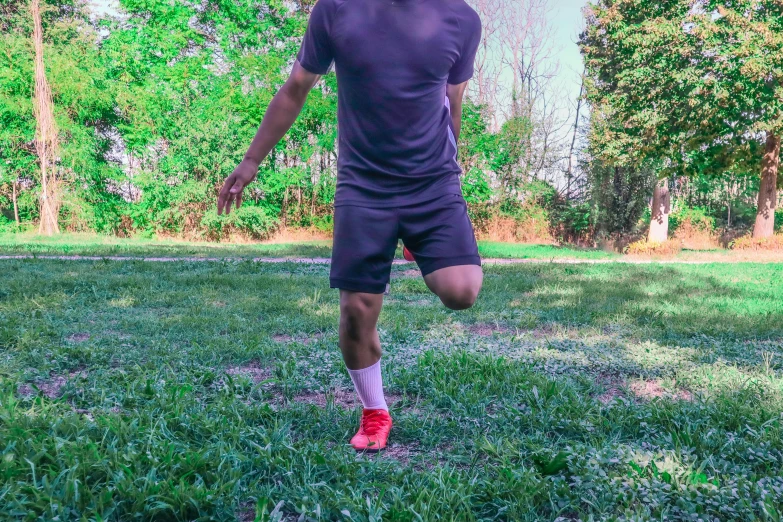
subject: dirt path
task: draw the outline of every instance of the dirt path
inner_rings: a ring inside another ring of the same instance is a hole
[[[156,257],[134,256],[99,256],[77,255],[41,255],[20,254],[16,255],[0,255],[0,260],[18,260],[31,259],[77,261],[99,261],[103,260],[114,261],[174,262],[235,262],[248,261],[260,263],[330,264],[330,259],[321,257],[313,258],[285,258],[265,257],[247,258],[225,257]],[[481,260],[484,265],[505,265],[543,263],[564,264],[609,264],[613,263],[630,264],[694,264],[752,262],[781,262],[780,259],[771,260],[765,259],[754,260],[744,259],[726,259],[726,257],[702,259],[642,259],[626,257],[604,259],[554,258],[550,259],[508,258],[486,258]],[[413,263],[403,260],[395,259],[393,265],[405,265]]]

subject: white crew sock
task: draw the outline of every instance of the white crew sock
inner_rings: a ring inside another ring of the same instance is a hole
[[[384,396],[381,372],[380,360],[373,365],[363,369],[355,370],[347,369],[350,375],[360,399],[365,409],[381,409],[389,411]]]

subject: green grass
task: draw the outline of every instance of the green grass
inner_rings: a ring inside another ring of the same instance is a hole
[[[392,450],[377,457],[358,456],[345,444],[357,426],[358,414],[337,347],[338,294],[327,288],[328,267],[296,264],[268,265],[236,261],[167,263],[90,261],[7,260],[0,263],[0,520],[29,520],[265,520],[779,520],[783,514],[783,300],[783,265],[524,265],[487,268],[485,287],[475,308],[465,312],[447,311],[419,280],[398,269],[378,327],[384,348],[384,375],[395,421]]]
[[[49,237],[35,234],[0,234],[0,255],[26,254],[47,255],[125,256],[153,256],[215,258],[232,257],[241,258],[264,257],[328,257],[331,253],[331,241],[305,241],[293,243],[280,243],[228,244],[175,240],[129,239],[91,234],[65,234]]]
[[[0,255],[26,254],[45,255],[131,256],[214,257],[248,258],[253,257],[329,257],[331,253],[331,241],[306,241],[293,243],[257,244],[226,244],[169,240],[126,239],[92,234],[67,234],[51,237],[29,234],[0,234]],[[593,259],[617,257],[618,255],[595,250],[545,245],[515,244],[488,242],[479,242],[481,256],[489,258],[526,258],[545,259],[562,258]],[[400,248],[397,257],[403,257]]]
[[[557,259],[561,258],[580,259],[604,259],[619,258],[620,254],[594,249],[581,248],[570,246],[563,246],[507,243],[480,241],[479,246],[480,254],[487,258],[512,258],[535,259]]]

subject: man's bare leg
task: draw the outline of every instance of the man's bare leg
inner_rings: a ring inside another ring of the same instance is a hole
[[[381,350],[377,327],[377,321],[382,307],[383,295],[340,290],[340,312],[339,343],[346,366],[363,405],[362,421],[358,433],[350,440],[353,447],[360,451],[378,451],[386,447],[387,439],[392,426],[392,422],[384,396],[380,362]]]
[[[339,345],[346,365],[349,370],[357,370],[369,367],[378,362],[381,356],[381,348],[376,326],[383,302],[383,294],[375,294],[352,292],[340,290],[340,310]]]
[[[424,276],[425,283],[432,292],[438,296],[446,307],[455,310],[462,310],[470,308],[474,304],[483,283],[483,272],[481,267],[477,265],[460,265],[443,268]]]

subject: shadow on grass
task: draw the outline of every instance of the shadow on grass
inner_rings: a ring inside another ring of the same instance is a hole
[[[783,289],[783,267],[775,265],[741,265],[711,265],[575,266],[499,267],[491,270],[482,295],[493,307],[504,306],[514,309],[534,311],[541,322],[553,322],[565,325],[603,327],[613,325],[625,326],[641,339],[653,339],[661,343],[681,342],[694,337],[707,337],[734,341],[776,339],[783,338],[783,300],[778,298]]]

